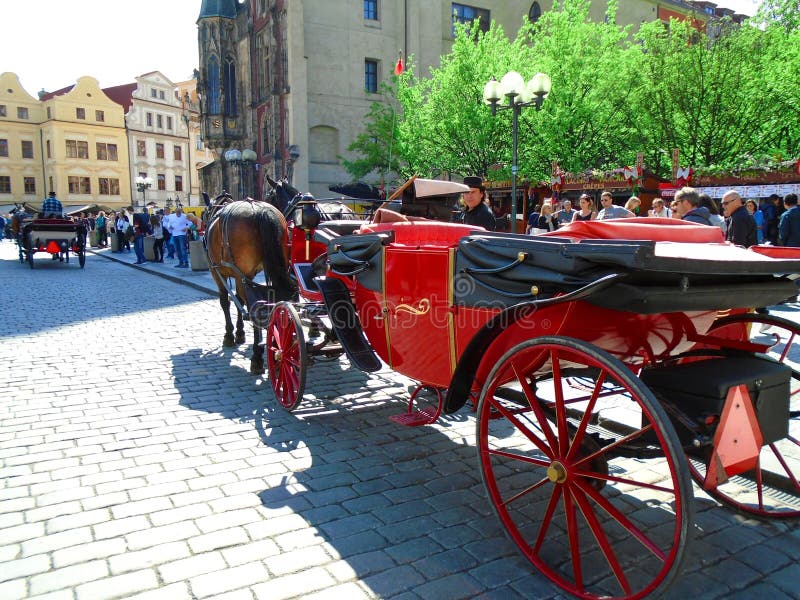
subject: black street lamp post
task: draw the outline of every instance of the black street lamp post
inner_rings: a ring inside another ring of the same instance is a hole
[[[526,84],[522,76],[514,71],[508,71],[499,82],[493,78],[485,85],[483,94],[484,102],[491,107],[492,115],[495,116],[498,110],[512,110],[512,170],[511,229],[512,233],[516,233],[517,195],[516,191],[517,183],[518,125],[519,115],[523,107],[533,106],[538,111],[550,91],[551,83],[549,76],[543,73],[538,73]],[[504,97],[507,103],[501,103]]]
[[[142,177],[141,175],[136,177],[135,182],[138,191],[142,193],[142,209],[144,210],[146,207],[146,190],[152,187],[153,180],[149,177]]]

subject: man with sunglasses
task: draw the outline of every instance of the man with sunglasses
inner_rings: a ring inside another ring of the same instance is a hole
[[[752,215],[749,214],[739,193],[734,190],[730,190],[722,196],[722,206],[727,224],[726,239],[736,245],[742,246],[746,248],[757,244],[757,228],[755,220]]]

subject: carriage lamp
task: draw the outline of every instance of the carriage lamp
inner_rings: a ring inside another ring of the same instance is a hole
[[[543,73],[538,73],[526,84],[522,76],[514,71],[508,71],[499,82],[493,78],[485,84],[483,95],[484,102],[491,107],[492,115],[496,115],[498,110],[512,110],[512,195],[510,216],[512,225],[512,233],[516,233],[517,175],[518,126],[518,119],[522,108],[532,106],[538,111],[551,90],[551,81],[548,75]]]
[[[143,178],[141,175],[136,177],[135,182],[138,191],[142,193],[142,208],[146,207],[146,190],[152,187],[153,181],[149,176]]]

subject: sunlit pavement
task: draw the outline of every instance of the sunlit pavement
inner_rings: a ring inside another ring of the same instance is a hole
[[[89,254],[85,269],[40,257],[32,269],[16,260],[16,246],[0,242],[0,336],[0,580],[0,598],[96,599],[101,598],[222,598],[226,600],[308,597],[377,598],[556,598],[560,593],[519,556],[487,504],[476,460],[474,419],[467,409],[425,428],[402,428],[388,419],[403,410],[411,381],[387,371],[369,375],[350,369],[345,359],[319,360],[309,370],[306,399],[294,414],[278,409],[267,381],[248,372],[250,348],[222,349],[223,322],[210,274],[163,264],[133,265],[134,255]],[[694,537],[683,575],[668,593],[670,598],[795,598],[800,572],[800,533],[795,523],[760,522],[724,509],[695,489]],[[779,307],[779,314],[797,321],[796,305]],[[631,458],[630,470],[646,466]]]

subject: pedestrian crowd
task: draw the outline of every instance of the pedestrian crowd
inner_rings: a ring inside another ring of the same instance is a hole
[[[796,193],[789,193],[781,199],[777,194],[760,200],[742,198],[738,191],[732,190],[726,192],[719,203],[708,195],[699,193],[695,188],[685,187],[676,192],[674,199],[669,206],[661,197],[654,198],[647,216],[678,219],[703,225],[719,227],[727,240],[736,245],[747,247],[760,244],[800,247],[800,210]],[[636,196],[631,196],[623,206],[614,203],[613,195],[605,190],[600,197],[601,206],[598,211],[590,194],[582,194],[578,200],[579,209],[574,209],[571,200],[566,199],[558,205],[558,200],[548,198],[528,215],[526,233],[534,235],[559,229],[570,222],[639,217],[643,202]]]

